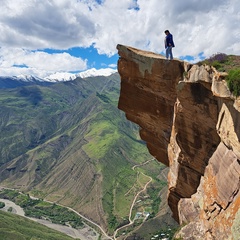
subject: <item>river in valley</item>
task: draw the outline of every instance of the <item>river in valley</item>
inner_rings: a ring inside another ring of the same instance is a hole
[[[5,203],[5,207],[0,210],[7,211],[8,211],[9,208],[12,208],[11,211],[13,213],[27,218],[44,225],[48,227],[66,234],[74,238],[78,238],[82,240],[97,240],[99,237],[99,233],[96,232],[96,231],[86,224],[84,224],[84,227],[80,229],[74,229],[74,228],[58,224],[51,223],[51,222],[46,220],[33,218],[27,217],[25,216],[24,211],[21,207],[17,205],[13,202],[6,199],[0,199],[0,202],[4,202]]]

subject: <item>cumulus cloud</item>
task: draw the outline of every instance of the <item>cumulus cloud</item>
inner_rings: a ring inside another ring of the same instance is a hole
[[[99,54],[105,54],[109,56],[116,54],[116,45],[119,43],[160,53],[164,50],[164,30],[169,29],[174,36],[175,43],[174,56],[179,57],[189,55],[198,60],[200,55],[207,57],[217,52],[223,52],[229,54],[239,54],[240,46],[240,30],[239,26],[240,16],[240,6],[237,0],[221,0],[217,1],[211,0],[123,0],[47,0],[43,1],[33,0],[20,0],[16,1],[8,0],[1,0],[0,31],[0,48],[9,50],[9,56],[3,55],[3,49],[0,54],[0,71],[3,71],[1,67],[5,65],[10,68],[12,63],[27,65],[30,69],[50,71],[54,70],[71,71],[78,65],[78,70],[86,68],[86,60],[72,57],[65,54],[45,54],[40,51],[32,52],[32,50],[49,48],[54,49],[68,49],[74,47],[86,47],[93,46],[97,49]],[[14,61],[14,55],[18,56],[16,63]]]
[[[83,60],[79,58],[74,57],[67,53],[57,53],[51,54],[41,51],[33,51],[24,49],[16,48],[12,48],[2,47],[0,50],[0,75],[20,75],[18,74],[36,75],[40,77],[44,77],[55,72],[60,71],[64,72],[84,70],[87,66],[87,60]]]
[[[3,0],[4,3],[1,9],[0,23],[1,22],[0,28],[3,35],[1,39],[1,45],[4,46],[25,47],[34,49],[37,48],[51,48],[66,49],[71,47],[80,45],[84,47],[90,45],[95,34],[95,24],[89,15],[90,13],[87,4],[73,0],[48,0],[44,1],[30,0],[28,1],[20,0],[16,3],[12,1]]]

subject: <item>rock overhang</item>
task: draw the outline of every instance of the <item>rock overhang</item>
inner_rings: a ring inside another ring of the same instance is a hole
[[[173,212],[174,218],[181,223],[186,219],[192,219],[186,215],[195,216],[196,224],[201,225],[201,231],[215,231],[214,237],[218,236],[217,225],[203,221],[202,216],[211,204],[214,205],[213,201],[219,202],[216,196],[210,199],[201,197],[201,190],[212,181],[217,181],[213,183],[218,187],[219,194],[225,191],[224,184],[218,184],[220,178],[225,176],[222,169],[215,180],[208,178],[208,164],[217,161],[215,157],[210,162],[211,156],[220,156],[217,153],[223,144],[232,152],[224,157],[229,160],[231,165],[238,169],[240,148],[239,141],[239,99],[233,97],[228,88],[225,79],[226,73],[220,73],[210,66],[200,66],[177,60],[167,61],[164,56],[154,53],[122,45],[117,45],[118,52],[120,57],[118,61],[118,69],[121,79],[121,88],[118,107],[126,113],[126,117],[140,126],[140,136],[147,144],[149,152],[159,161],[170,167],[168,178],[169,186],[168,202]],[[183,206],[184,199],[190,199],[190,205],[196,207],[190,214]],[[234,205],[234,199],[239,197],[238,190],[234,189],[234,198],[230,204]],[[215,211],[217,218],[221,218],[225,215]],[[233,154],[236,158],[227,158]],[[205,205],[200,202],[204,201]]]

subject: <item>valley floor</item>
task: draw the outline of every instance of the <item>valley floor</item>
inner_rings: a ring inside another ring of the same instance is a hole
[[[80,229],[76,229],[58,224],[54,224],[49,221],[40,219],[26,217],[39,223],[44,225],[48,227],[66,234],[66,235],[70,236],[74,238],[78,238],[82,240],[97,240],[99,236],[100,235],[87,225]],[[22,216],[27,217],[24,215],[24,211],[21,207],[17,205],[13,202],[5,199],[0,199],[0,202],[4,202],[5,203],[5,207],[1,210],[6,211],[8,211],[9,208],[12,208],[12,213]]]

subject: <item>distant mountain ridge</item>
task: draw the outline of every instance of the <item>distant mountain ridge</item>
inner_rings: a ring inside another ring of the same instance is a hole
[[[29,75],[9,76],[0,76],[0,88],[13,88],[21,86],[35,85],[39,85],[46,86],[54,83],[66,81],[70,81],[74,80],[79,77],[82,78],[92,77],[99,76],[109,76],[112,74],[116,73],[117,70],[112,68],[98,69],[93,68],[82,72],[74,74],[72,73],[67,73],[65,72],[52,74],[47,77],[43,78],[42,78],[35,76]]]
[[[0,76],[0,89],[3,88],[14,88],[23,86],[36,85],[46,86],[52,84],[54,83],[52,82],[44,81],[44,79],[39,78],[32,76],[12,76],[14,77],[6,76]]]

